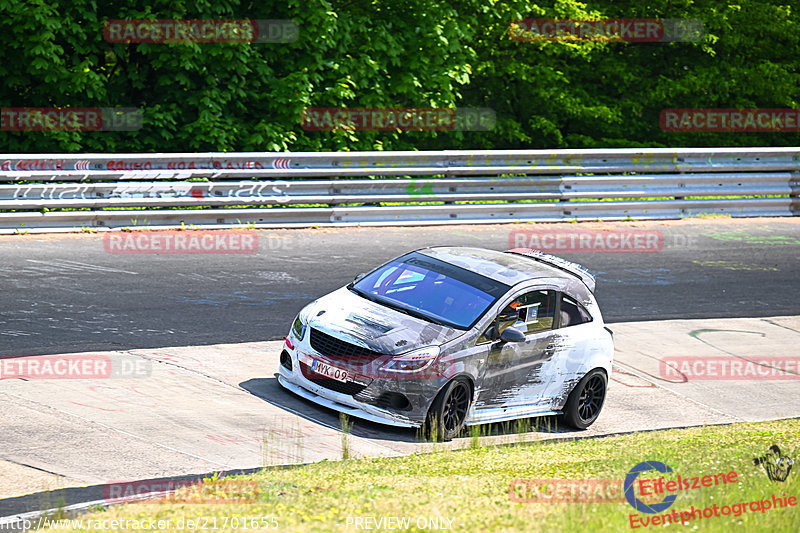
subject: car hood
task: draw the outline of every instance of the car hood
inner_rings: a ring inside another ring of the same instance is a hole
[[[364,346],[373,351],[385,354],[396,355],[427,346],[442,344],[463,335],[465,331],[432,323],[403,313],[368,300],[343,287],[313,302],[305,311],[308,317],[308,325],[349,342]]]

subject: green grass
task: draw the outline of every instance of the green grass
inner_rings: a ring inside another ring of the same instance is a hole
[[[597,202],[664,201],[671,201],[675,197],[652,197],[622,198],[614,197],[592,198],[572,198],[562,203],[559,198],[541,198],[518,200],[469,200],[445,201],[438,199],[436,195],[426,195],[419,197],[415,196],[393,202],[363,203],[338,203],[334,207],[355,207],[368,206],[383,207],[416,205],[439,206],[448,204],[459,205],[485,205],[489,204],[506,205],[548,203],[561,203],[564,208],[578,204]],[[151,206],[126,207],[76,208],[50,208],[23,210],[0,210],[0,212],[47,212],[104,211],[156,211],[173,210],[246,209],[262,210],[270,209],[317,208],[328,208],[332,205],[319,203],[267,204],[246,204],[211,206],[198,201],[199,205]],[[684,200],[723,200],[770,198],[788,198],[788,195],[746,195],[724,196],[685,196]],[[698,215],[706,218],[718,215]]]
[[[417,518],[441,517],[453,519],[452,530],[483,532],[551,531],[630,532],[629,515],[637,513],[628,503],[514,503],[509,496],[509,483],[515,479],[622,479],[633,466],[645,460],[661,461],[686,478],[735,471],[740,483],[680,492],[671,510],[739,503],[769,498],[772,493],[800,497],[800,472],[793,470],[784,483],[770,481],[762,467],[753,465],[753,458],[764,454],[770,445],[777,444],[786,452],[795,451],[800,443],[800,419],[787,420],[640,433],[613,437],[518,444],[495,447],[478,446],[474,440],[467,449],[454,451],[441,447],[432,453],[393,458],[361,459],[265,469],[256,474],[229,479],[255,481],[259,487],[256,499],[237,503],[180,503],[180,494],[169,504],[126,504],[81,517],[85,519],[169,520],[197,519],[211,523],[215,518],[218,530],[226,517],[276,517],[280,531],[357,531],[351,526],[346,528],[348,517],[410,517],[413,532]],[[800,506],[764,512],[748,512],[739,517],[712,517],[685,525],[649,526],[646,531],[735,531],[796,532],[800,523]],[[225,480],[209,480],[206,493]]]

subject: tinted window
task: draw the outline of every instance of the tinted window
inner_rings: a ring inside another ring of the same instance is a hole
[[[566,327],[580,324],[592,321],[592,319],[588,312],[578,303],[573,299],[565,295],[563,295],[560,311],[560,327]]]
[[[353,289],[364,296],[388,306],[407,311],[426,319],[462,329],[468,329],[501,296],[509,290],[508,286],[448,263],[416,253],[412,253],[383,265],[354,284]]]

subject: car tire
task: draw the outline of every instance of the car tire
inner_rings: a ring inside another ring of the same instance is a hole
[[[600,369],[594,369],[585,375],[569,395],[563,411],[562,420],[568,425],[577,429],[585,429],[595,422],[601,412],[606,395],[607,387],[607,378],[605,372]]]
[[[425,423],[425,434],[428,439],[438,441],[449,441],[459,434],[463,427],[471,404],[471,386],[464,378],[456,378],[448,383],[439,393],[431,405]]]

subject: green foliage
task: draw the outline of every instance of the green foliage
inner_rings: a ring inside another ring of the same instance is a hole
[[[5,152],[283,151],[684,146],[797,145],[798,133],[671,133],[660,130],[659,113],[663,108],[724,107],[797,108],[800,83],[800,37],[795,6],[787,1],[749,0],[734,4],[709,0],[598,1],[552,0],[547,2],[458,0],[446,3],[429,0],[304,0],[249,2],[239,0],[157,1],[35,0],[27,2],[0,0],[0,46],[5,61],[0,62],[0,106],[5,107],[135,107],[144,110],[144,128],[134,132],[0,132]],[[489,107],[497,112],[497,126],[489,132],[437,132],[305,131],[299,124],[305,107]],[[244,19],[293,19],[300,28],[295,43],[137,44],[108,43],[103,38],[103,22],[114,19]],[[519,18],[595,18],[691,18],[703,21],[706,33],[700,42],[656,43],[592,42],[520,42],[509,39],[509,21]]]

